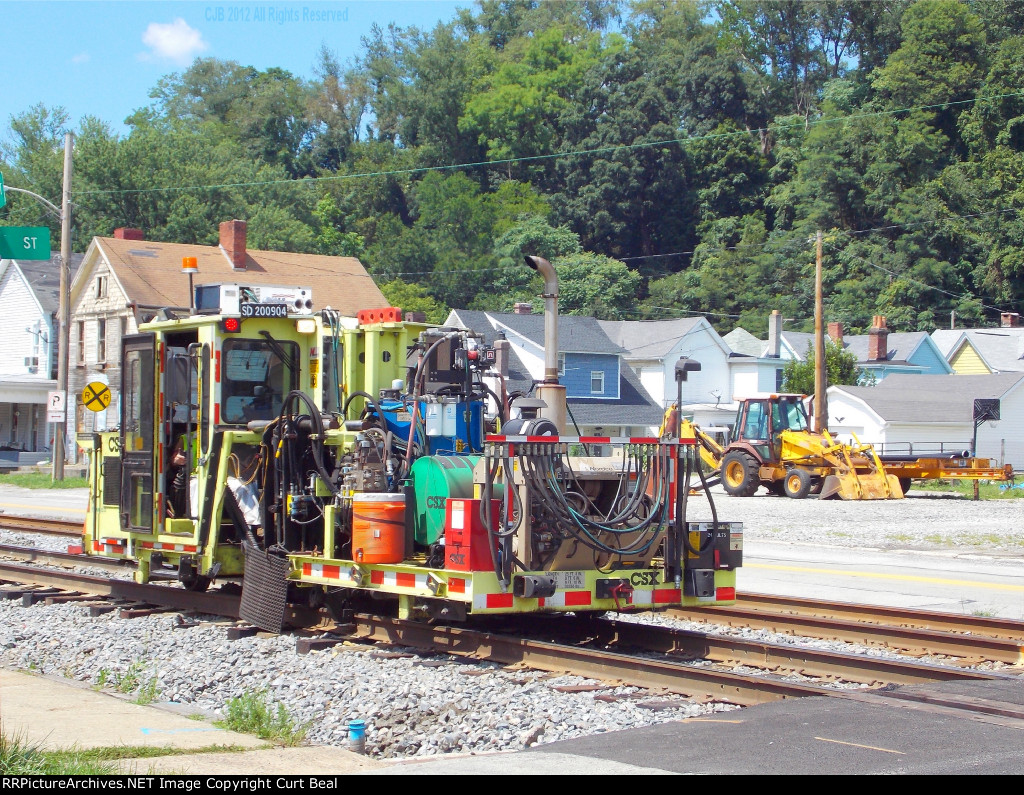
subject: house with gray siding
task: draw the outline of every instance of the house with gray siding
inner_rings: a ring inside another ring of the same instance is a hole
[[[627,436],[646,435],[657,430],[663,418],[662,406],[646,392],[636,374],[624,359],[624,349],[610,340],[599,322],[591,317],[560,315],[558,319],[558,350],[559,382],[565,387],[568,414],[566,433],[573,435]],[[506,392],[511,395],[532,395],[535,385],[544,379],[544,315],[532,313],[532,306],[520,304],[514,314],[466,310],[452,310],[446,322],[448,326],[470,329],[483,335],[486,344],[492,345],[500,340],[508,346],[507,363],[499,363],[504,373]]]

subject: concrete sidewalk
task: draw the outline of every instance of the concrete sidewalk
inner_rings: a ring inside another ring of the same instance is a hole
[[[97,691],[85,683],[0,669],[0,723],[5,734],[46,750],[127,746],[148,746],[189,750],[221,746],[239,747],[246,750],[222,753],[193,753],[141,759],[125,759],[119,767],[125,773],[209,774],[214,775],[245,774],[319,774],[328,775],[356,773],[388,766],[369,758],[340,748],[309,746],[281,749],[255,737],[218,728],[207,721],[188,717],[193,711],[177,711],[170,705],[140,705],[111,694]]]

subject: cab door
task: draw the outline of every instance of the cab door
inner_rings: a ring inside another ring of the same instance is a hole
[[[153,533],[154,527],[154,440],[156,424],[155,411],[155,334],[138,334],[124,337],[122,343],[122,368],[120,436],[122,456],[122,469],[120,511],[122,529],[133,532]]]

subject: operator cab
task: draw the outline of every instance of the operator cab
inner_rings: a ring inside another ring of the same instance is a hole
[[[807,431],[809,426],[803,395],[788,394],[786,395],[772,395],[761,398],[752,398],[741,401],[737,414],[735,441],[745,441],[756,447],[765,460],[774,460],[779,446],[779,434],[783,431]]]

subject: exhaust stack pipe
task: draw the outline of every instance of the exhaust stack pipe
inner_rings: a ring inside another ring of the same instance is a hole
[[[544,379],[537,391],[538,397],[545,401],[547,407],[540,411],[541,416],[553,422],[556,426],[560,435],[564,433],[567,413],[565,387],[558,382],[558,281],[556,271],[547,259],[526,254],[525,261],[528,266],[539,273],[544,278],[545,326],[545,366]]]

